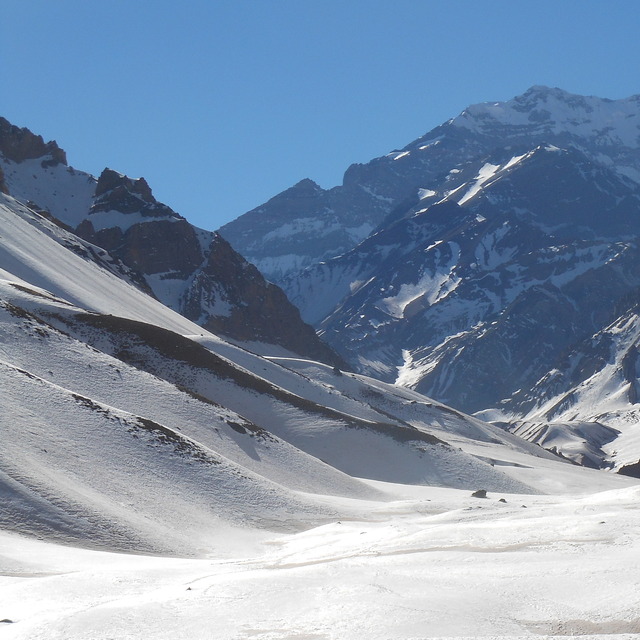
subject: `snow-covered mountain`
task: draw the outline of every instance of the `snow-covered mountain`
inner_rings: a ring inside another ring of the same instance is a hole
[[[3,529],[112,548],[193,554],[216,542],[212,527],[295,528],[349,514],[348,507],[328,506],[321,494],[368,501],[380,499],[379,492],[361,479],[517,493],[536,493],[545,489],[544,481],[521,473],[533,459],[536,466],[571,466],[524,440],[430,400],[416,393],[312,361],[282,356],[267,359],[225,341],[164,306],[127,279],[108,255],[7,195],[0,196],[0,365],[3,393],[0,481],[4,498],[0,519]]]
[[[329,638],[377,640],[426,636],[451,637],[637,633],[638,479],[582,467],[514,434],[432,400],[417,391],[262,345],[233,343],[217,335],[197,312],[180,314],[157,299],[180,290],[207,292],[206,282],[196,288],[189,275],[231,273],[237,291],[260,292],[253,270],[222,240],[194,229],[154,198],[146,184],[106,170],[98,181],[59,162],[48,167],[40,150],[28,158],[35,137],[26,133],[20,161],[4,156],[5,187],[0,204],[0,631],[14,640],[109,638]],[[532,407],[520,427],[522,434],[563,452],[572,435],[576,462],[584,449],[579,438],[589,432],[592,467],[610,453],[617,469],[633,473],[640,442],[630,429],[586,422],[590,399],[627,383],[626,396],[611,397],[610,416],[635,398],[637,290],[631,291],[610,314],[614,320],[566,352],[564,364],[536,387],[534,400],[514,394],[511,406]],[[398,216],[359,247],[375,280],[386,257],[418,262],[421,241],[441,283],[429,289],[434,305],[464,289],[453,268],[467,252],[487,249],[473,260],[487,268],[503,252],[501,219],[488,208],[466,214],[464,203],[446,202]],[[634,240],[606,243],[585,225],[578,238],[553,250],[542,244],[514,273],[523,278],[555,277],[558,290],[574,271],[586,274],[595,254],[611,266],[600,275],[606,289],[612,273],[633,280]],[[385,294],[380,310],[398,321],[428,306],[407,286]],[[494,173],[516,178],[516,171],[564,156],[543,146],[528,158],[503,162]],[[544,237],[534,209],[527,227],[535,245]],[[494,245],[477,245],[484,226],[493,228]],[[450,238],[432,238],[439,228],[458,219]],[[630,183],[605,172],[593,184]],[[616,436],[624,457],[606,449]],[[565,421],[552,430],[540,425],[556,417]],[[208,261],[193,271],[198,249]],[[582,416],[580,424],[568,414],[570,404]],[[251,351],[251,346],[270,350],[269,358]],[[179,253],[166,238],[172,228]],[[624,206],[618,227],[628,228]],[[609,354],[615,365],[598,366]]]
[[[279,283],[289,274],[293,276],[305,267],[344,253],[366,238],[395,209],[405,210],[407,203],[434,190],[443,194],[460,187],[457,200],[470,196],[470,190],[481,186],[489,170],[466,177],[466,181],[454,179],[467,163],[476,163],[495,150],[511,147],[513,156],[530,151],[540,145],[553,143],[561,148],[578,148],[597,161],[636,181],[640,181],[640,150],[638,142],[639,95],[621,101],[580,96],[542,86],[534,86],[522,95],[506,102],[486,103],[471,106],[459,115],[402,148],[364,164],[351,165],[344,174],[343,185],[325,191],[311,180],[306,179],[220,229],[233,246],[273,281]]]
[[[4,178],[4,191],[37,210],[53,217],[93,244],[100,246],[129,268],[130,274],[149,293],[165,304],[206,328],[243,342],[276,344],[292,352],[340,365],[340,359],[318,339],[313,329],[301,321],[298,312],[278,287],[264,280],[258,270],[237,254],[219,234],[196,228],[166,205],[158,202],[144,178],[133,179],[106,168],[98,179],[67,165],[65,154],[55,142],[45,142],[26,128],[19,128],[0,118],[0,169]]]
[[[289,263],[292,269],[278,280],[306,320],[318,328],[321,336],[360,371],[412,388],[458,408],[505,421],[527,420],[556,387],[549,382],[580,343],[596,340],[609,325],[625,323],[619,312],[622,302],[640,286],[639,254],[640,220],[640,95],[619,101],[573,95],[558,89],[536,86],[510,101],[475,105],[400,150],[347,170],[345,184],[321,196],[325,198],[357,188],[385,203],[386,215],[380,220],[380,208],[372,209],[369,224],[376,229],[347,251],[337,244],[334,258],[304,253],[313,234],[322,232],[326,215],[306,202],[304,211],[295,208],[288,191],[220,230],[246,255],[254,257],[267,274],[284,274],[286,267],[273,267],[276,254],[306,256]],[[251,235],[246,225],[259,217],[283,223],[261,248],[265,255],[253,253],[259,237]],[[579,418],[584,423],[597,422],[606,405],[596,408],[595,392],[586,411],[554,412],[559,419]],[[599,462],[617,467],[624,458],[613,444]],[[631,382],[622,376],[619,396],[626,398],[625,412],[632,409],[637,397],[623,391]],[[351,229],[350,211],[335,209],[332,215]],[[587,447],[575,459],[586,460]],[[577,437],[566,432],[568,443]],[[622,361],[622,352],[610,360]],[[531,434],[528,423],[521,433]]]

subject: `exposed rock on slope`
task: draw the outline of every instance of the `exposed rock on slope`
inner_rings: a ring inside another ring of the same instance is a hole
[[[7,159],[19,164],[28,159],[42,159],[42,167],[53,166],[57,164],[66,164],[66,154],[55,141],[45,142],[41,136],[33,134],[29,129],[16,127],[0,116],[0,153]]]
[[[217,234],[196,228],[166,205],[158,202],[144,178],[133,179],[106,168],[98,179],[67,166],[65,154],[55,142],[44,143],[41,137],[0,120],[0,172],[4,169],[5,181],[0,178],[0,190],[10,193],[34,209],[51,216],[65,224],[86,240],[105,249],[130,269],[131,279],[165,304],[204,326],[238,340],[276,344],[295,353],[342,365],[343,361],[318,339],[313,329],[302,322],[298,312],[277,287],[265,281],[262,275],[229,247]]]

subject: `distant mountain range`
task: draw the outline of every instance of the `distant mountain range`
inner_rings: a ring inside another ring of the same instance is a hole
[[[574,95],[558,89],[536,86],[510,101],[474,105],[403,148],[346,171],[343,185],[326,192],[307,179],[219,230],[235,248],[281,286],[323,338],[359,371],[417,390],[460,409],[494,419],[581,462],[608,466],[626,463],[617,434],[635,420],[638,399],[636,367],[640,250],[640,95],[619,101]],[[609,443],[602,443],[602,432],[593,441],[564,428],[564,439],[549,440],[549,422],[606,425]],[[586,438],[592,448],[578,446]]]

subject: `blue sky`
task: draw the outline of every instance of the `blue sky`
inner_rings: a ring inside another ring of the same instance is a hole
[[[388,0],[188,0],[184,3],[150,0],[4,0],[0,25],[0,115],[61,144],[72,166],[98,175],[105,165],[134,177],[145,176],[157,197],[202,228],[215,229],[307,176],[326,188],[341,183],[343,171],[353,162],[364,162],[402,146],[476,102],[506,100],[539,83],[578,93],[618,99],[640,92],[640,3],[636,0],[484,0]]]

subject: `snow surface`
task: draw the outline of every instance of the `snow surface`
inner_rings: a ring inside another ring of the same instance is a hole
[[[159,639],[390,639],[583,635],[631,637],[639,633],[640,553],[639,480],[574,466],[520,438],[405,389],[299,358],[274,353],[269,359],[224,341],[178,315],[83,254],[88,246],[3,195],[0,205],[0,636],[14,640]],[[619,340],[628,340],[632,326],[618,328]],[[477,488],[489,490],[485,499],[470,496]]]
[[[622,145],[635,149],[640,146],[640,125],[638,113],[639,96],[633,96],[626,99],[612,100],[574,95],[559,89],[549,89],[545,87],[533,87],[522,96],[506,102],[476,104],[469,107],[459,116],[451,121],[455,126],[481,132],[496,123],[517,128],[526,127],[554,133],[568,132],[574,135],[594,139],[600,146]]]
[[[77,227],[87,215],[91,206],[97,182],[93,176],[62,164],[48,167],[42,167],[43,158],[29,159],[19,163],[4,159],[0,155],[0,166],[4,171],[9,193],[15,198],[24,202],[31,201],[50,212],[56,217],[73,228]]]
[[[144,295],[137,288],[67,248],[66,243],[77,243],[78,239],[31,212],[11,197],[0,194],[0,228],[2,232],[2,242],[0,246],[0,278],[17,279],[42,289],[74,305],[86,309],[153,323],[182,334],[194,334],[203,332],[202,328],[169,309],[150,296]]]
[[[417,283],[403,283],[396,295],[383,298],[376,306],[398,320],[403,318],[406,310],[409,305],[419,299],[427,305],[431,305],[447,297],[460,284],[460,278],[455,275],[455,268],[460,256],[460,248],[455,242],[448,242],[451,256],[448,262],[431,272],[425,272]],[[441,252],[437,245],[433,245],[434,250]]]
[[[462,205],[476,195],[481,189],[484,184],[494,177],[499,168],[499,165],[494,165],[489,163],[485,163],[480,170],[473,183],[463,197],[458,200],[458,204]]]
[[[125,213],[115,210],[92,212],[85,217],[92,225],[96,232],[104,229],[119,228],[123,233],[136,224],[142,224],[159,221],[180,222],[182,218],[175,216],[146,216],[139,212]]]
[[[1,634],[10,640],[140,638],[208,639],[255,638],[262,640],[316,638],[337,640],[482,637],[503,638],[572,636],[634,638],[640,631],[637,603],[640,569],[640,513],[637,508],[640,486],[620,488],[583,497],[504,497],[506,504],[491,495],[485,500],[470,498],[468,492],[421,487],[408,492],[402,486],[382,486],[396,500],[364,509],[350,521],[336,521],[298,534],[265,536],[228,530],[224,536],[235,555],[192,560],[115,554],[69,548],[0,533],[0,598],[3,616],[13,623],[4,623]]]
[[[418,191],[418,196],[420,200],[421,200],[437,195],[437,192],[433,190],[426,188],[420,188]]]

